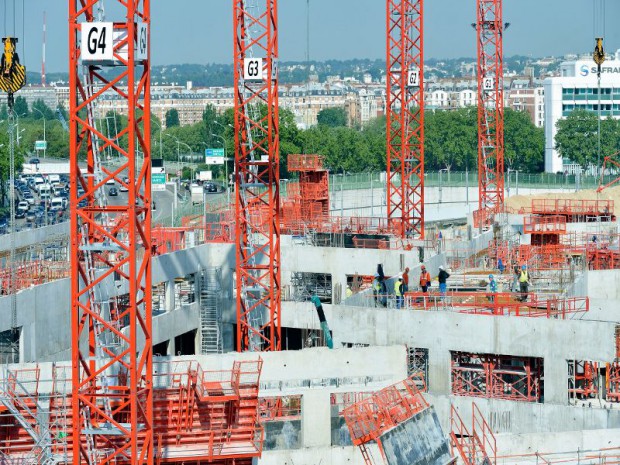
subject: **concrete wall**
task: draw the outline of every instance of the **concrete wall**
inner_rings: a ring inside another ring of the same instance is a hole
[[[69,221],[65,221],[65,222],[44,227],[20,231],[15,234],[15,245],[16,249],[24,248],[36,244],[58,237],[68,237],[69,233]],[[5,252],[10,251],[10,234],[0,235],[0,252]]]
[[[22,290],[17,293],[17,326],[22,328],[20,359],[26,361],[38,361],[69,360],[71,352],[71,326],[70,322],[71,300],[71,286],[69,278]],[[173,283],[175,278],[188,276],[211,265],[215,260],[218,267],[230,260],[230,247],[210,251],[208,244],[194,248],[160,256],[154,257],[152,265],[152,284],[165,283]],[[153,317],[153,341],[155,345],[191,330],[197,329],[199,325],[199,314],[197,304],[193,306],[175,309],[169,305],[167,311],[177,310],[173,316],[165,314]],[[0,300],[0,332],[11,328],[11,296],[2,296]],[[100,297],[104,300],[127,293],[126,286],[117,286],[111,277],[102,282]],[[229,267],[225,282],[232,282]]]
[[[426,409],[382,435],[381,439],[388,465],[447,465],[451,460],[450,449],[446,434],[442,430],[433,407]]]
[[[457,351],[537,357],[544,357],[545,393],[545,402],[565,405],[568,399],[567,386],[567,360],[613,360],[615,355],[614,336],[615,323],[578,320],[558,320],[539,318],[497,317],[446,312],[400,310],[324,305],[326,317],[333,334],[334,344],[338,347],[345,343],[355,343],[377,345],[405,344],[412,347],[429,349],[429,385],[432,393],[450,394],[450,351]],[[319,329],[318,320],[309,305],[285,302],[283,306],[283,326]]]

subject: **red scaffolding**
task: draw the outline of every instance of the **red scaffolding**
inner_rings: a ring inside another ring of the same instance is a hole
[[[162,464],[207,462],[216,465],[227,465],[231,464],[250,465],[253,458],[261,457],[264,433],[258,416],[258,394],[262,360],[238,361],[233,363],[232,369],[214,371],[206,370],[196,361],[170,361],[154,363],[153,427],[157,462]],[[38,436],[33,437],[33,431],[50,431],[49,446],[62,458],[66,453],[67,461],[84,465],[94,463],[75,451],[74,444],[65,432],[75,427],[80,418],[66,413],[72,401],[71,393],[64,390],[64,384],[71,385],[71,376],[66,377],[58,372],[70,373],[69,366],[59,370],[54,367],[51,393],[39,393],[38,369],[10,370],[3,396],[11,398],[13,409],[19,412],[20,421],[0,410],[5,427],[0,427],[0,452],[10,459],[21,460],[47,444],[37,442]],[[123,437],[108,434],[98,445],[97,459],[101,460],[126,445]],[[125,406],[114,411],[114,417],[126,422],[130,417],[129,407]],[[40,411],[42,396],[49,401],[49,410]],[[141,444],[147,439],[144,431],[137,431],[138,440]],[[42,417],[48,418],[47,424],[41,422]],[[130,463],[126,458],[117,463]],[[86,440],[83,435],[80,445]]]
[[[477,33],[478,121],[478,165],[479,187],[479,210],[493,212],[503,204],[504,198],[504,115],[503,64],[503,37],[504,25],[502,17],[502,0],[477,0],[477,17],[475,26]],[[492,215],[480,213],[477,225],[489,225]]]
[[[234,79],[235,97],[234,108],[235,130],[236,255],[237,305],[237,350],[271,351],[281,349],[281,332],[280,231],[279,168],[278,70],[277,0],[259,0],[255,3],[244,0],[235,0],[233,9],[234,39]]]
[[[386,98],[387,154],[387,217],[391,227],[396,235],[403,238],[407,237],[424,238],[424,115],[423,0],[387,0],[387,81]]]
[[[460,396],[480,397],[527,402],[541,402],[543,394],[543,359],[531,357],[522,357],[492,354],[481,354],[458,352],[452,352],[452,394]]]

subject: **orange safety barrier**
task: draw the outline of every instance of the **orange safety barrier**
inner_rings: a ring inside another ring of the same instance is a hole
[[[533,214],[544,215],[565,215],[570,220],[574,221],[582,217],[586,217],[613,216],[614,210],[614,200],[593,200],[571,199],[532,199],[531,206]]]
[[[287,163],[288,171],[311,171],[322,170],[324,169],[323,164],[324,158],[322,155],[312,154],[290,154],[287,158]]]
[[[523,224],[524,234],[565,234],[567,229],[566,225],[567,221],[565,216],[557,215],[550,216],[525,216]]]
[[[582,297],[560,298],[556,297],[544,298],[532,293],[528,293],[528,299],[524,302],[518,300],[520,293],[454,292],[449,292],[444,295],[434,292],[406,292],[405,297],[405,309],[417,310],[455,311],[461,313],[486,315],[565,319],[570,315],[589,312],[589,297]]]
[[[6,268],[0,269],[0,294],[5,295],[10,293],[12,288],[16,292],[37,285],[69,277],[70,273],[70,264],[65,261],[34,260],[28,262],[16,263],[12,271],[10,267]],[[11,286],[12,276],[14,280]]]

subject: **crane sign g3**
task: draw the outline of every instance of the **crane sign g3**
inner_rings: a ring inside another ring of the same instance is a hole
[[[19,56],[16,50],[18,38],[12,37],[2,37],[3,47],[3,52],[0,61],[0,89],[8,94],[8,99],[7,103],[9,108],[13,107],[14,101],[13,94],[23,87],[26,82],[26,69],[24,65],[20,64]]]

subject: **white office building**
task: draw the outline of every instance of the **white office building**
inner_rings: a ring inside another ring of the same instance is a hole
[[[561,76],[549,78],[544,81],[544,121],[546,145],[545,152],[545,172],[558,172],[571,171],[569,160],[563,160],[555,148],[556,123],[560,119],[565,117],[575,109],[584,109],[598,113],[600,101],[602,119],[611,116],[620,120],[620,49],[615,55],[608,57],[602,67],[600,95],[597,81],[596,64],[590,59],[571,61],[561,63]]]

